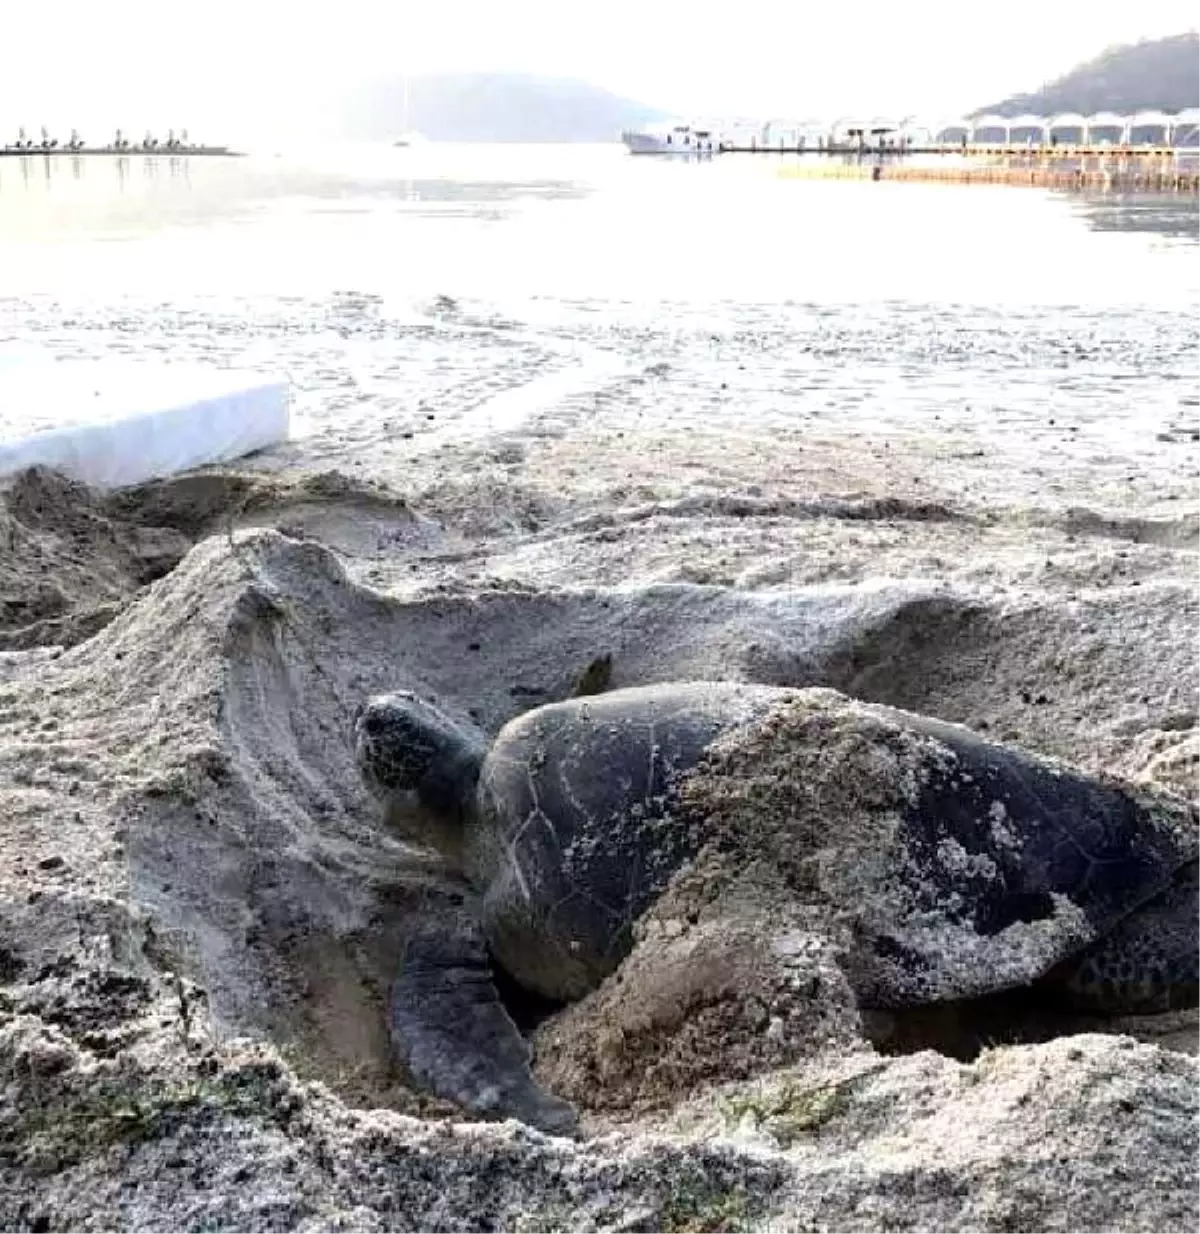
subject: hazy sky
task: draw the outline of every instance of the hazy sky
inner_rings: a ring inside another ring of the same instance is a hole
[[[263,130],[299,112],[312,89],[388,71],[503,69],[582,77],[641,100],[684,112],[833,116],[847,112],[953,114],[1051,78],[1108,45],[1195,28],[1195,0],[1142,0],[1118,5],[1110,0],[1010,0],[990,6],[947,0],[823,4],[796,0],[746,0],[720,5],[691,0],[447,0],[336,0],[205,0],[204,4],[155,0],[7,0],[1,27],[6,52],[0,65],[0,137],[18,125],[80,126],[88,137],[117,122],[136,130],[179,123],[206,130],[247,118]]]

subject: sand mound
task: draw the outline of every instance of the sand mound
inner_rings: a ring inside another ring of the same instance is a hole
[[[106,1061],[33,1016],[6,1016],[0,1028],[0,1064],[9,1078],[0,1107],[0,1221],[19,1229],[589,1230],[922,1229],[955,1230],[1186,1230],[1196,1228],[1196,1078],[1194,1060],[1118,1038],[1083,1036],[1039,1046],[994,1051],[967,1067],[930,1053],[885,1062],[864,1054],[726,1089],[683,1107],[670,1125],[621,1127],[578,1145],[507,1124],[471,1126],[347,1108],[320,1085],[303,1085],[270,1049],[245,1045],[130,1051]]]
[[[136,519],[113,518],[96,493],[40,467],[19,473],[0,498],[0,594],[0,650],[49,643],[74,643],[99,630],[142,585],[172,569],[192,543],[170,527],[140,524]]]
[[[849,695],[962,723],[990,737],[1066,759],[1086,769],[1135,776],[1145,768],[1151,755],[1134,738],[1160,737],[1153,754],[1166,774],[1159,778],[1165,788],[1180,789],[1180,778],[1168,773],[1166,750],[1187,742],[1197,723],[1197,664],[1191,650],[1200,613],[1194,587],[1165,583],[1085,593],[1059,601],[1043,594],[1019,594],[968,605],[951,598],[931,597],[905,621],[882,627],[855,649],[855,658],[837,665],[835,685]],[[1195,793],[1194,775],[1185,792]]]
[[[39,466],[16,474],[0,494],[0,651],[44,645],[71,646],[101,629],[148,583],[168,573],[203,536],[245,526],[272,526],[298,537],[318,536],[329,543],[366,556],[425,539],[429,531],[401,500],[379,485],[350,479],[337,472],[304,473],[284,478],[225,471],[196,472],[108,493],[96,491]]]

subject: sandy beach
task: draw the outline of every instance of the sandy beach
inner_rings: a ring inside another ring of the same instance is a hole
[[[479,299],[419,294],[402,308],[369,291],[173,307],[135,296],[120,311],[39,295],[0,304],[0,322],[63,357],[127,353],[155,341],[181,358],[231,364],[268,360],[293,378],[297,433],[286,446],[228,465],[104,494],[39,470],[8,478],[0,495],[0,1059],[0,1224],[15,1229],[1187,1230],[1198,1224],[1196,1009],[1139,1017],[1028,1017],[994,1005],[974,1024],[865,1017],[840,994],[809,1008],[804,1043],[771,1053],[744,984],[718,989],[702,964],[654,1016],[639,970],[542,1022],[531,1036],[537,1076],[581,1107],[577,1139],[473,1119],[420,1091],[396,1064],[383,1007],[413,923],[473,910],[436,856],[389,831],[354,766],[350,718],[369,693],[410,688],[491,734],[526,709],[570,696],[590,662],[611,655],[611,688],[684,679],[821,687],[940,718],[1141,790],[1195,797],[1200,760],[1196,642],[1200,455],[1190,329],[1165,307],[748,303],[704,308],[528,301],[522,318]]]
[[[613,655],[613,686],[692,677],[824,686],[943,717],[1085,768],[1188,792],[1196,778],[1194,446],[1183,440],[1151,459],[1113,458],[1110,469],[1154,489],[1155,502],[1109,502],[1104,468],[1045,511],[962,501],[981,440],[959,425],[960,469],[948,465],[946,441],[888,426],[886,458],[870,458],[859,442],[708,434],[666,424],[639,440],[630,429],[517,430],[392,461],[375,442],[331,472],[303,458],[208,472],[103,496],[34,472],[7,490],[3,753],[5,765],[5,1223],[20,1228],[945,1228],[1188,1228],[1195,1213],[1195,1014],[1054,1027],[1042,1043],[998,1045],[966,1063],[934,1050],[882,1055],[843,1024],[808,1055],[736,1083],[630,1088],[627,1067],[570,1094],[585,1105],[584,1139],[558,1142],[514,1124],[469,1125],[404,1083],[391,1057],[381,1004],[411,914],[441,911],[438,863],[386,834],[350,760],[347,715],[369,691],[407,685],[463,710],[490,731],[527,706],[562,697],[595,654]],[[539,1030],[540,1072],[566,1086],[552,1021]]]

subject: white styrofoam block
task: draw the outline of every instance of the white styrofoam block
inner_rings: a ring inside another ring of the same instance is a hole
[[[91,361],[46,362],[24,358],[0,366],[0,476],[34,465],[44,465],[96,487],[109,488],[139,483],[207,464],[228,461],[287,439],[290,399],[288,381],[253,373],[182,365]]]

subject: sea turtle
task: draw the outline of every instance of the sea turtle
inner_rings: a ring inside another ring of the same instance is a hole
[[[430,919],[411,934],[391,999],[391,1030],[398,1049],[419,1082],[477,1112],[565,1132],[575,1121],[572,1107],[541,1089],[531,1075],[528,1049],[496,992],[491,964],[529,992],[561,1003],[579,999],[612,973],[630,948],[634,923],[712,844],[732,844],[738,862],[753,865],[756,850],[787,892],[821,906],[817,919],[839,923],[840,963],[861,1006],[894,1007],[965,998],[1038,983],[1077,1004],[1133,1012],[1194,1003],[1197,986],[1197,820],[1194,808],[1178,798],[1147,796],[980,737],[966,728],[817,690],[702,682],[634,687],[534,708],[508,723],[489,746],[485,735],[410,692],[377,696],[361,706],[355,720],[356,756],[366,781],[397,827],[446,856],[477,892],[456,924]],[[743,791],[769,754],[780,774]]]

